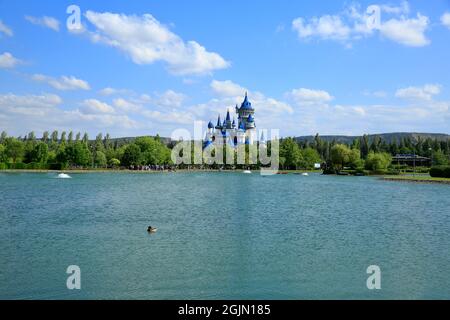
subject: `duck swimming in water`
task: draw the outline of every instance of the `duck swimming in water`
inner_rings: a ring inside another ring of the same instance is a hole
[[[157,230],[158,229],[151,226],[149,226],[147,230],[149,233],[155,233]]]

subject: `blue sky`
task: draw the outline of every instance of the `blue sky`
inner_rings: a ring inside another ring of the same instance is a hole
[[[193,129],[193,120],[210,121],[241,101],[246,90],[256,110],[257,128],[280,129],[281,136],[319,134],[355,134],[403,131],[450,133],[450,1],[330,1],[314,2],[282,0],[274,1],[75,1],[44,1],[0,1],[0,129],[14,135],[23,135],[32,130],[39,134],[46,130],[87,131],[91,136],[103,131],[115,137],[154,134],[169,136],[177,128]],[[81,9],[81,29],[73,32],[67,28],[67,7],[73,3]],[[367,20],[374,16],[365,9],[376,4],[380,14],[379,23],[369,28]]]

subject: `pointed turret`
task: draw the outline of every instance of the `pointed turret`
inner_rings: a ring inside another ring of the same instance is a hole
[[[266,142],[265,138],[264,131],[263,131],[260,138],[260,142],[261,144],[265,144]]]
[[[247,119],[246,127],[247,129],[251,129],[255,128],[255,124],[253,116],[250,114]]]
[[[244,100],[241,105],[241,109],[248,110],[253,110],[251,102],[249,102],[247,93],[246,91]]]
[[[222,129],[222,125],[220,115],[219,113],[216,127],[216,129]]]

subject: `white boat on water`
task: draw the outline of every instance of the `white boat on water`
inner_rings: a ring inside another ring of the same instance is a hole
[[[253,173],[249,170],[244,170],[243,173],[246,174],[250,174]]]
[[[69,175],[64,173],[59,173],[61,174],[58,174],[57,178],[64,179],[69,179],[72,177],[70,176]]]
[[[307,173],[302,173],[302,176],[309,176],[309,174]]]

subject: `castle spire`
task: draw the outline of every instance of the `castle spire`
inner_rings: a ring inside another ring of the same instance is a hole
[[[220,115],[219,113],[216,127],[216,129],[221,129],[222,128],[221,117],[220,119]]]

